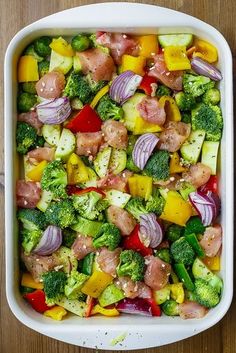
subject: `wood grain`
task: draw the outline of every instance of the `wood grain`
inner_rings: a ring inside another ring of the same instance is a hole
[[[0,309],[0,353],[91,353],[96,350],[77,347],[54,340],[41,335],[23,326],[17,320],[12,314],[6,301],[4,285],[5,281],[4,270],[4,217],[2,211],[0,220],[1,234],[2,238],[0,244],[1,268],[0,280],[1,286]],[[3,100],[3,60],[6,48],[10,40],[16,32],[28,24],[44,16],[72,7],[100,1],[52,0],[0,0],[1,15],[0,26],[0,44],[1,64],[2,66],[0,78],[0,96]],[[136,353],[168,353],[172,352],[179,353],[236,353],[236,340],[235,336],[236,328],[236,303],[235,299],[228,313],[222,321],[212,328],[192,338],[167,346],[139,351]],[[184,12],[197,17],[209,23],[218,29],[225,37],[231,47],[234,57],[236,57],[236,23],[235,19],[236,9],[236,4],[235,0],[162,0],[158,1],[136,1],[164,6]],[[4,171],[3,154],[3,101],[0,105],[1,126],[0,131],[0,181],[3,180]],[[0,185],[0,209],[3,210],[4,204],[3,187]],[[236,69],[236,63],[234,59],[234,66]]]

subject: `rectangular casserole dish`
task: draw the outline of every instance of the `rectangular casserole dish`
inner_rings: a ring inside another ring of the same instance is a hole
[[[27,326],[41,333],[59,340],[80,346],[102,349],[115,349],[111,340],[118,337],[117,342],[119,350],[137,349],[158,346],[178,341],[196,334],[216,324],[226,313],[231,303],[233,290],[233,131],[232,74],[232,57],[230,49],[224,38],[216,29],[201,21],[185,14],[168,9],[149,5],[122,3],[106,3],[73,8],[42,19],[21,30],[12,40],[8,47],[5,58],[5,191],[6,213],[5,217],[6,251],[6,289],[9,306],[16,317]],[[115,318],[94,317],[86,320],[72,315],[62,322],[56,322],[37,313],[30,308],[19,293],[19,276],[15,186],[19,173],[19,165],[15,145],[15,132],[17,112],[16,107],[17,83],[17,61],[23,49],[33,40],[41,35],[68,36],[81,32],[92,32],[96,30],[131,33],[154,33],[158,34],[177,33],[191,33],[209,41],[218,48],[219,56],[219,67],[223,76],[220,86],[222,97],[221,104],[224,120],[224,131],[222,141],[219,165],[220,191],[222,206],[221,220],[224,234],[223,241],[221,273],[224,283],[224,289],[220,304],[209,312],[203,319],[184,321],[177,317],[150,318],[139,316],[123,316]]]

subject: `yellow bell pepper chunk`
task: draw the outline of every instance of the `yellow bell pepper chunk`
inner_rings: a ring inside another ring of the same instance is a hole
[[[191,69],[191,65],[186,53],[186,47],[182,46],[169,46],[164,49],[164,59],[167,67],[169,71],[184,70],[186,70]]]
[[[177,284],[173,284],[169,285],[170,291],[170,295],[172,299],[176,301],[176,302],[180,304],[184,302],[184,294],[183,283],[175,283]]]
[[[44,170],[47,165],[47,161],[43,160],[45,161],[42,161],[36,166],[27,173],[27,177],[31,180],[37,182],[41,181],[41,180],[43,173]]]
[[[22,286],[31,288],[36,289],[43,289],[43,283],[39,282],[37,282],[35,281],[30,273],[23,273],[21,280],[21,284]]]
[[[159,125],[155,124],[145,121],[142,117],[138,116],[137,116],[135,120],[134,130],[133,131],[134,135],[137,135],[150,132],[159,132],[163,130]]]
[[[169,164],[170,170],[170,174],[179,173],[185,172],[188,169],[184,167],[180,164],[180,157],[178,153],[179,152],[174,152],[171,157],[170,162],[170,166]]]
[[[110,317],[119,316],[120,314],[118,310],[116,308],[108,309],[102,307],[98,304],[96,304],[92,310],[91,315],[99,314],[103,314],[102,315]]]
[[[97,104],[102,97],[107,93],[108,93],[109,89],[109,85],[107,85],[103,87],[95,96],[90,104],[90,106],[94,109]]]
[[[175,101],[172,97],[168,96],[162,96],[159,100],[159,104],[163,107],[164,107],[166,113],[166,117],[168,121],[181,121],[181,115],[178,107]]]
[[[76,185],[74,184],[85,182],[89,180],[89,176],[87,168],[81,159],[77,154],[73,153],[72,153],[69,158],[67,162],[67,167],[68,184],[71,185]]]
[[[67,315],[67,312],[63,307],[59,306],[54,306],[54,307],[50,309],[45,311],[44,314],[44,316],[49,317],[55,320],[60,321],[61,321],[64,316]]]
[[[25,82],[38,81],[39,79],[38,69],[38,65],[37,61],[34,57],[29,55],[25,55],[20,57],[18,65],[18,82]]]
[[[209,42],[198,39],[197,38],[194,42],[194,46],[196,47],[196,51],[193,53],[193,57],[197,56],[210,63],[213,63],[217,61],[218,59],[218,55],[217,48],[211,44]]]
[[[71,46],[64,38],[60,37],[59,38],[53,39],[50,45],[51,49],[57,53],[63,56],[71,57],[74,56],[74,52]]]
[[[144,70],[145,64],[146,66],[146,61],[145,57],[141,56],[136,57],[129,55],[125,54],[122,56],[121,71],[122,72],[129,70],[133,71],[134,73],[139,75],[142,76],[145,74]]]
[[[220,271],[220,256],[216,256],[212,257],[205,257],[203,260],[203,261],[210,270],[215,271]]]
[[[152,179],[151,177],[134,174],[133,176],[128,179],[128,182],[130,194],[134,197],[140,197],[145,198],[146,201],[151,195],[152,193]]]
[[[163,212],[160,217],[161,219],[177,224],[181,226],[184,226],[192,214],[192,208],[190,204],[182,198],[180,194],[178,192],[174,191],[169,191],[167,195],[166,201]]]
[[[99,296],[108,285],[113,281],[113,277],[110,275],[104,272],[95,270],[92,274],[90,278],[88,279],[84,285],[81,290],[81,292],[94,298],[98,298]]]
[[[159,48],[158,43],[157,36],[155,35],[143,35],[145,36],[141,36],[138,38],[140,47],[139,55],[145,57],[145,58],[149,58],[153,56],[158,53]]]

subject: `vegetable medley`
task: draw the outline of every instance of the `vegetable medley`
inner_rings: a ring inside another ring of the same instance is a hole
[[[117,316],[123,313],[152,316],[169,315],[184,318],[201,318],[220,301],[223,283],[219,275],[222,230],[218,220],[220,209],[220,200],[218,195],[217,160],[223,125],[220,103],[220,93],[216,83],[223,78],[216,66],[218,58],[217,49],[211,44],[190,34],[152,35],[133,36],[120,33],[97,32],[96,34],[79,34],[71,39],[43,37],[37,39],[24,50],[18,64],[18,120],[16,130],[16,147],[23,160],[24,174],[16,185],[22,270],[21,289],[22,295],[35,310],[55,320],[61,320],[69,311],[84,318],[95,315]]]

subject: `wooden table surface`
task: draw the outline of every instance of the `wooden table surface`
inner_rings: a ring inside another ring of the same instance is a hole
[[[1,270],[0,279],[1,286],[0,309],[0,353],[91,353],[96,350],[77,347],[54,340],[41,335],[23,326],[13,315],[9,309],[5,296],[4,233],[4,217],[2,211],[0,217],[1,235],[2,239],[0,243]],[[19,30],[32,22],[45,16],[68,8],[100,1],[58,0],[0,0],[1,17],[0,22],[0,45],[1,65],[3,65],[3,59],[6,48],[10,40],[15,34]],[[135,352],[155,353],[228,353],[236,353],[236,299],[223,320],[212,328],[192,338],[177,343],[162,347],[137,351]],[[181,11],[197,17],[207,22],[215,27],[224,35],[232,50],[234,58],[236,58],[236,0],[160,0],[158,1],[137,1],[167,7]],[[3,179],[4,174],[3,139],[3,102],[0,106],[1,127],[0,130],[0,184]],[[4,191],[3,186],[0,186],[0,209],[4,208]],[[3,98],[3,67],[0,76],[0,97]],[[236,59],[234,59],[234,67],[236,68]]]

